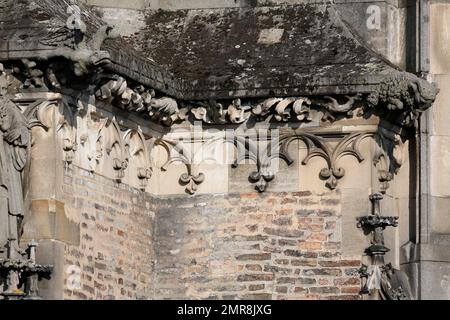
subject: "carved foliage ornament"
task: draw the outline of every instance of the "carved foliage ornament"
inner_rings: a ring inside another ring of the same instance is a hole
[[[115,75],[106,75],[100,72],[87,84],[88,92],[96,100],[111,104],[131,112],[138,112],[152,120],[166,126],[185,120],[200,120],[207,124],[239,124],[252,121],[289,122],[333,121],[343,117],[352,117],[356,113],[380,113],[393,122],[406,126],[412,125],[420,113],[431,105],[438,91],[435,85],[407,73],[398,73],[386,78],[375,91],[368,95],[290,97],[261,99],[236,99],[228,101],[213,101],[180,102],[172,98],[159,95],[153,89],[137,84],[130,85],[125,78]],[[343,169],[335,165],[342,155],[354,155],[359,161],[363,160],[356,147],[360,140],[353,136],[347,137],[336,146],[330,144],[319,137],[308,136],[306,133],[294,138],[302,140],[307,144],[310,153],[304,161],[304,165],[313,157],[319,156],[327,160],[327,167],[320,171],[320,178],[326,180],[326,185],[332,189],[336,188],[338,182],[344,175]],[[390,181],[401,164],[402,139],[397,135],[380,130],[376,138],[380,148],[374,159],[374,164],[378,167],[382,192],[387,189]],[[24,59],[22,69],[23,88],[35,90],[38,86],[49,86],[64,91],[58,78],[61,74],[49,71],[56,63],[47,64],[47,72],[43,72],[35,62]],[[88,138],[85,134],[78,135],[72,129],[78,125],[70,125],[75,121],[74,108],[66,105],[62,111],[63,115],[58,125],[58,131],[62,131],[63,149],[66,155],[66,162],[70,163],[78,144],[84,145]],[[274,174],[267,168],[267,159],[260,158],[256,170],[249,179],[255,182],[258,189],[264,190],[267,183],[274,179]],[[101,162],[102,144],[107,143],[105,139],[104,130],[115,127],[118,132],[118,126],[107,122],[103,131],[99,130],[95,150],[91,154],[93,169]],[[122,150],[112,161],[118,182],[122,179],[128,161]],[[195,186],[203,181],[204,176],[191,173],[189,167],[187,175],[181,178],[180,182],[189,186],[189,190],[195,191]],[[32,109],[33,116],[29,115],[30,124],[41,116],[42,110],[50,105],[44,101],[41,107]],[[119,147],[125,148],[116,134],[115,142],[105,148],[107,155]],[[139,172],[140,181],[146,181],[149,174],[145,166]],[[292,138],[282,138],[287,146]]]
[[[23,60],[21,67],[16,67],[16,71],[22,75],[24,88],[47,87],[53,90],[60,90],[78,85],[85,85],[99,100],[111,103],[125,110],[142,114],[151,120],[166,126],[186,120],[198,120],[210,125],[229,124],[241,124],[249,121],[292,122],[307,123],[313,121],[325,121],[332,122],[340,118],[376,114],[399,126],[413,126],[421,113],[432,105],[439,91],[436,85],[409,73],[396,71],[386,77],[371,93],[363,94],[325,96],[275,97],[264,99],[259,98],[198,101],[182,101],[166,96],[140,84],[117,75],[104,74],[101,69],[97,68],[81,77],[75,74],[70,76],[71,72],[63,60],[54,60],[38,64],[33,61]]]
[[[105,101],[113,104],[121,108],[131,112],[135,112],[144,113],[148,117],[154,121],[162,124],[168,126],[179,120],[184,120],[185,116],[179,109],[177,101],[168,97],[163,97],[157,98],[154,89],[145,89],[141,84],[132,89],[128,86],[127,81],[121,77],[113,77],[105,83],[101,85],[95,93],[96,98],[101,101]]]
[[[298,122],[325,121],[333,121],[338,117],[352,116],[352,111],[358,107],[357,102],[361,100],[361,95],[347,96],[341,97],[344,102],[340,104],[334,97],[308,98],[297,97],[283,98],[272,98],[264,100],[254,100],[243,103],[241,99],[235,99],[228,102],[220,102],[215,100],[179,103],[174,99],[162,96],[157,99],[155,90],[146,88],[141,85],[136,85],[132,89],[124,78],[112,75],[109,80],[97,89],[95,95],[97,100],[104,101],[131,112],[138,112],[157,123],[168,126],[187,119],[198,120],[206,124],[216,125],[221,124],[241,124],[251,120],[285,122],[294,121]],[[105,77],[102,81],[109,78]]]
[[[120,77],[115,80],[111,80],[102,86],[97,95],[101,99],[106,99],[115,96],[117,105],[130,111],[145,112],[150,118],[164,125],[169,126],[178,121],[186,120],[190,116],[195,120],[199,120],[206,124],[241,124],[249,121],[294,122],[328,121],[332,122],[340,118],[353,117],[356,111],[360,110],[359,115],[376,113],[395,124],[402,126],[413,126],[421,113],[430,107],[439,91],[435,84],[431,84],[425,80],[408,73],[399,72],[388,77],[370,94],[364,95],[360,94],[350,95],[295,97],[256,99],[220,101],[212,100],[191,102],[187,101],[180,103],[168,97],[155,99],[155,91],[139,85],[132,89],[126,86],[126,81]]]

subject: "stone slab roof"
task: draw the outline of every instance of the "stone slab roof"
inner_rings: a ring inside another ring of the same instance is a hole
[[[71,40],[72,34],[65,30],[66,23],[70,15],[66,12],[70,2],[62,0],[0,0],[0,60],[44,57],[59,46],[67,45]],[[89,33],[97,28],[92,24],[97,20],[90,18],[82,20],[87,22]],[[95,13],[88,8],[81,5],[84,17]]]
[[[109,53],[111,62],[106,68],[159,90],[176,98],[190,100],[230,98],[327,94],[348,94],[358,92],[369,92],[388,75],[395,71],[394,67],[362,43],[340,19],[332,4],[306,4],[302,5],[263,7],[165,11],[145,11],[146,26],[132,36],[106,40],[101,49]],[[63,0],[0,0],[0,60],[28,58],[46,58],[58,55],[59,48],[73,46],[74,36],[66,26],[68,2]],[[81,16],[87,27],[86,36],[91,39],[100,26],[104,25],[100,13],[80,3]]]

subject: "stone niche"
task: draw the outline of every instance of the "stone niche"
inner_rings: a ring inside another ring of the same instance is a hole
[[[19,33],[0,54],[3,62],[1,83],[8,83],[5,96],[20,109],[27,120],[33,137],[25,199],[30,208],[22,224],[21,244],[35,238],[40,245],[36,261],[54,266],[52,280],[41,282],[40,295],[56,299],[201,299],[361,299],[360,267],[369,260],[364,251],[371,241],[357,226],[357,217],[368,215],[372,209],[368,195],[383,192],[382,213],[399,218],[399,227],[385,231],[386,246],[392,249],[385,258],[400,269],[400,246],[415,240],[415,136],[419,115],[433,104],[438,89],[424,79],[399,70],[371,50],[347,28],[334,4],[301,3],[296,6],[243,6],[224,11],[220,9],[151,12],[139,10],[138,31],[117,37],[108,26],[97,27],[102,18],[91,8],[78,3],[90,18],[82,28],[67,33],[59,18],[49,18],[47,26],[30,35],[35,41],[23,42]],[[24,4],[20,11],[37,21],[50,9],[40,0],[32,10]],[[59,10],[61,17],[68,17],[64,1],[55,0],[53,10]],[[308,32],[295,29],[293,17],[306,17],[302,25]],[[248,24],[241,36],[222,31]],[[259,52],[259,57],[241,53],[248,44],[248,52]],[[211,17],[215,17],[215,29],[208,28]],[[135,1],[136,9],[151,4]],[[168,37],[167,26],[186,26],[172,29]],[[271,19],[258,19],[262,12]],[[208,37],[197,37],[202,29]],[[230,57],[226,61],[217,52]]]

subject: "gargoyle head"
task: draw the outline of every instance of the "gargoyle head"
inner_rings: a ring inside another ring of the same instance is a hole
[[[430,83],[424,79],[416,78],[418,79],[410,84],[415,93],[415,101],[417,106],[419,110],[425,110],[429,108],[432,104],[436,98],[437,94],[439,93],[439,89],[435,83]]]

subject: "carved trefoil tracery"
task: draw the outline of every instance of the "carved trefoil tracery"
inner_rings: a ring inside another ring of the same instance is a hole
[[[187,170],[179,178],[179,184],[184,185],[187,193],[194,194],[208,176],[198,170],[199,165],[198,161],[185,145],[190,142],[177,141],[162,137],[145,136],[141,128],[129,129],[121,126],[114,117],[101,118],[94,106],[83,102],[69,103],[69,99],[59,95],[50,95],[48,100],[40,98],[33,102],[29,102],[35,94],[20,94],[16,101],[29,101],[24,113],[32,127],[39,127],[46,131],[54,123],[63,160],[68,165],[75,164],[90,171],[105,174],[118,182],[125,182],[145,191],[154,170],[159,168],[162,172],[169,170],[172,163],[181,162]],[[338,163],[343,156],[351,156],[362,162],[364,158],[359,149],[360,142],[368,137],[373,138],[377,146],[376,151],[373,156],[373,162],[379,172],[380,191],[384,192],[389,187],[388,183],[398,171],[402,163],[403,137],[399,134],[379,126],[378,132],[359,132],[343,134],[332,134],[332,139],[329,138],[330,134],[310,133],[306,129],[296,130],[283,134],[274,141],[270,141],[262,150],[257,140],[243,134],[236,134],[230,142],[246,152],[238,156],[253,160],[255,164],[255,170],[249,175],[249,179],[261,193],[266,190],[268,184],[276,178],[276,170],[271,170],[271,161],[276,158],[286,162],[289,167],[293,164],[292,156],[288,153],[289,145],[296,140],[303,141],[308,152],[300,164],[306,167],[313,158],[322,158],[327,165],[316,175],[324,181],[326,187],[332,190],[337,188],[339,182],[347,173]],[[156,146],[162,146],[167,153],[167,162],[156,168],[151,156],[152,150]],[[231,167],[238,167],[241,159],[236,159]]]

